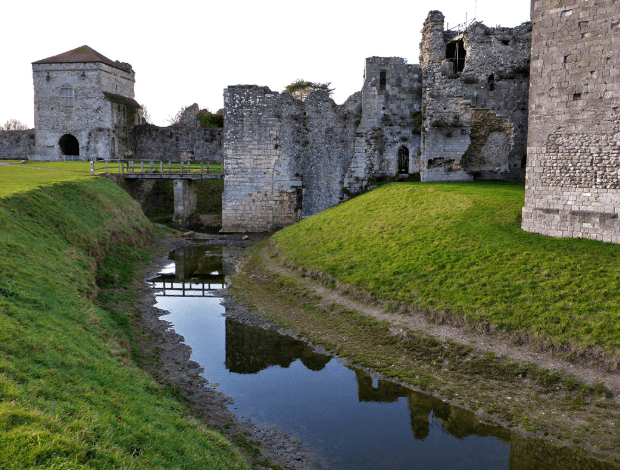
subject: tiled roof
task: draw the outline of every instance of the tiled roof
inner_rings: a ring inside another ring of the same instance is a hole
[[[118,62],[114,62],[86,45],[64,53],[44,59],[32,63],[35,64],[67,63],[80,63],[101,62],[124,71],[129,71]]]

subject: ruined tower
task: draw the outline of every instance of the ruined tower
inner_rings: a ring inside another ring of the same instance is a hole
[[[112,61],[86,45],[76,49],[32,63],[35,98],[35,156],[30,156],[31,160],[41,159],[80,160],[108,159],[123,156],[129,152],[128,135],[132,126],[140,123],[141,106],[134,100],[135,73],[130,64]]]
[[[451,30],[444,30],[444,15],[438,11],[431,11],[425,21],[420,49],[420,64],[422,71],[422,112],[424,116],[420,168],[422,181],[463,181],[481,179],[510,180],[523,180],[525,168],[531,24],[525,23],[515,28],[489,28],[477,21]]]
[[[620,56],[617,45],[620,40],[620,5],[613,0],[568,1],[564,0],[538,0],[532,2],[533,35],[526,187],[522,224],[523,230],[559,237],[587,238],[616,243],[620,242],[620,108]]]

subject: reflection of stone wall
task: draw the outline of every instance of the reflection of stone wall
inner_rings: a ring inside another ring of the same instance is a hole
[[[533,3],[532,18],[533,26],[532,63],[527,173],[522,228],[527,231],[558,237],[588,238],[620,244],[620,188],[618,183],[620,172],[620,153],[618,146],[620,135],[620,99],[619,82],[620,56],[616,52],[620,34],[620,4],[610,0],[587,2],[550,0]]]
[[[541,469],[550,470],[578,470],[587,469],[589,470],[620,469],[620,464],[607,462],[602,462],[592,457],[592,455],[580,449],[576,449],[567,447],[560,447],[539,439],[532,439],[513,434],[511,438],[510,469],[531,470],[537,470]]]
[[[246,374],[257,373],[271,366],[276,365],[287,369],[295,360],[300,359],[307,368],[314,371],[322,370],[331,359],[329,356],[318,354],[303,342],[284,335],[257,327],[246,325],[230,318],[226,318],[226,368],[231,372]]]

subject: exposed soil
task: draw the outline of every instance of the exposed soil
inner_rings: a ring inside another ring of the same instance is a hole
[[[274,468],[311,469],[307,453],[301,452],[301,442],[291,436],[282,433],[275,429],[258,428],[250,420],[241,421],[225,406],[234,403],[233,399],[215,389],[218,384],[212,384],[200,375],[203,370],[196,362],[190,360],[191,348],[183,343],[184,338],[171,329],[171,324],[160,317],[169,313],[154,307],[156,299],[151,288],[144,281],[136,284],[138,300],[137,305],[143,314],[136,328],[142,332],[140,344],[142,354],[145,358],[144,367],[161,386],[169,385],[178,388],[194,411],[194,416],[227,437],[230,441],[242,439],[251,445],[250,450],[237,446],[240,452],[244,454],[253,468],[262,469]],[[162,240],[158,250],[166,254],[154,260],[142,272],[140,277],[145,280],[155,276],[157,272],[168,260],[168,254],[171,250],[185,246],[206,245],[222,245],[232,247],[239,247],[240,252],[263,236],[238,234],[232,235],[209,235],[188,233],[184,236],[177,231],[178,238]],[[260,456],[251,455],[252,448],[260,450]],[[265,458],[271,465],[266,465]]]
[[[552,442],[555,447],[579,447],[617,465],[620,446],[615,430],[620,420],[619,374],[574,363],[506,341],[499,337],[451,326],[434,324],[422,315],[393,313],[379,306],[352,298],[346,286],[327,287],[298,268],[289,264],[272,248],[262,248],[255,256],[256,262],[244,257],[238,260],[238,275],[232,278],[236,299],[227,294],[226,307],[238,320],[293,336],[315,346],[324,344],[341,355],[357,358],[353,361],[339,359],[343,363],[364,369],[374,377],[389,380],[439,398],[451,404],[474,412],[481,421],[503,425],[518,435]],[[376,337],[366,335],[360,329],[332,320],[344,313],[344,309],[390,324],[389,332],[397,341],[380,352]],[[524,371],[537,366],[543,373],[537,377],[523,374],[515,377],[510,361],[524,364]],[[418,386],[407,378],[410,371],[419,371],[432,378],[429,386]],[[607,394],[582,388],[575,381],[587,384],[603,383],[608,390]],[[545,375],[547,371],[560,372],[559,376]],[[303,306],[303,302],[310,303],[310,311]],[[465,347],[470,349],[465,355],[461,354]],[[432,338],[428,348],[425,338]],[[480,366],[479,370],[470,366],[475,363]],[[461,352],[451,354],[454,349]]]

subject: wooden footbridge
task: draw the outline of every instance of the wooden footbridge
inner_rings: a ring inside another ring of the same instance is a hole
[[[90,170],[92,175],[119,174],[125,178],[148,179],[174,179],[178,180],[205,179],[224,179],[224,162],[178,162],[154,160],[118,160],[95,161],[90,163]]]

